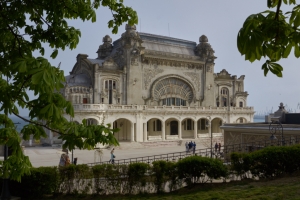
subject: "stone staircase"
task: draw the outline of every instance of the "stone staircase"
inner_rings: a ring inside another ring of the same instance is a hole
[[[177,140],[179,141],[155,141],[143,142],[139,143],[141,144],[146,148],[164,147],[179,146],[181,146],[182,142],[182,140]]]

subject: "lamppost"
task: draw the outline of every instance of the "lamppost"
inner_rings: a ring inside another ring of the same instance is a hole
[[[270,138],[271,140],[275,140],[277,139],[276,134],[280,134],[281,136],[281,145],[284,146],[285,144],[283,133],[283,127],[280,121],[280,117],[273,117],[272,116],[271,121],[269,125],[269,131],[271,134]]]
[[[210,149],[210,156],[212,159],[212,150],[213,152],[212,147],[213,147],[212,144],[212,138],[213,140],[211,129],[211,120],[210,122],[211,117],[207,117],[206,122],[206,126],[208,129],[210,137],[210,144],[211,142]]]

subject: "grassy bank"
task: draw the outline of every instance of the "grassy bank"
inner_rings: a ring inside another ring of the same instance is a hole
[[[279,178],[272,180],[263,180],[257,181],[249,180],[239,181],[227,183],[205,184],[198,184],[191,188],[184,188],[172,193],[162,194],[150,194],[128,195],[117,195],[101,196],[77,195],[61,196],[54,198],[47,198],[49,199],[68,200],[83,199],[87,200],[106,199],[114,200],[115,199],[121,200],[138,199],[145,200],[143,199],[164,200],[173,200],[177,199],[180,200],[188,200],[186,199],[195,200],[265,200],[300,200],[300,174],[296,174],[298,175],[287,176]]]

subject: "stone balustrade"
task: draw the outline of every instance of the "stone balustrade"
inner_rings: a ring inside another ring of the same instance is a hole
[[[148,136],[148,141],[153,141],[162,140],[162,136],[161,135],[157,135],[155,136]]]
[[[254,111],[253,107],[214,107],[210,106],[206,107],[201,106],[190,106],[192,107],[184,106],[163,106],[141,105],[124,105],[104,104],[73,104],[74,109],[75,113],[77,111],[100,111],[104,112],[109,111],[124,111],[128,110],[135,111],[143,111],[141,110],[150,111],[185,111],[189,112],[192,111],[217,111],[221,112],[234,111],[242,112],[244,111],[248,112],[251,111],[255,112]]]

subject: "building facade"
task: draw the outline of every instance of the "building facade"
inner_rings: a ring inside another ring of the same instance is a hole
[[[108,124],[121,130],[114,136],[120,141],[134,141],[138,142],[154,140],[160,141],[168,140],[194,139],[223,134],[220,127],[223,123],[240,122],[253,122],[254,111],[252,107],[247,107],[247,98],[248,94],[244,89],[244,76],[232,76],[224,69],[218,73],[214,73],[214,51],[205,35],[200,36],[199,43],[163,36],[137,32],[136,27],[127,25],[126,30],[119,39],[112,43],[112,39],[107,35],[103,38],[103,42],[97,51],[97,56],[94,60],[83,54],[79,54],[76,62],[69,76],[66,76],[66,81],[63,93],[66,99],[72,102],[74,106],[75,116],[74,120],[80,123],[85,118],[92,124]]]

